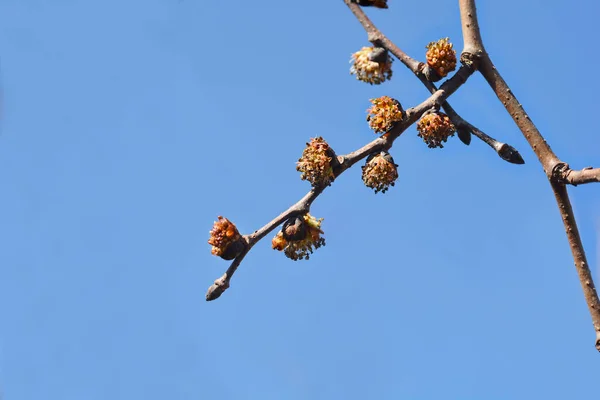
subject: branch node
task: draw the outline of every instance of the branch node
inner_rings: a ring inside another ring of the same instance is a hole
[[[428,81],[432,82],[436,82],[440,81],[443,77],[437,73],[437,71],[433,68],[432,68],[427,64],[420,62],[419,65],[419,71]]]
[[[570,170],[569,164],[562,162],[557,162],[552,168],[550,172],[550,176],[551,180],[557,183],[564,184],[566,183],[568,174]]]
[[[465,51],[464,50],[461,54],[460,58],[460,62],[464,65],[474,69],[475,70],[479,69],[478,68],[482,53],[481,52],[473,53]]]

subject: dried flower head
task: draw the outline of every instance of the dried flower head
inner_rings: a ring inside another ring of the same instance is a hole
[[[367,6],[372,6],[377,8],[386,9],[388,8],[387,4],[387,0],[356,0],[355,2],[360,5],[364,7]]]
[[[395,182],[398,177],[397,165],[395,164],[393,159],[389,153],[383,151],[380,153],[371,155],[367,158],[366,163],[362,168],[362,178],[366,186],[374,189],[375,193],[380,191],[384,193],[388,190],[389,186],[394,186]]]
[[[296,169],[301,173],[301,179],[310,181],[313,186],[328,185],[333,181],[335,177],[332,166],[332,161],[335,155],[333,151],[322,137],[311,138],[303,152],[302,156],[297,163]]]
[[[417,124],[418,136],[422,138],[429,148],[434,148],[436,147],[443,148],[443,142],[447,141],[448,137],[453,136],[455,131],[455,127],[452,123],[450,119],[446,114],[439,112],[431,112],[424,115]]]
[[[426,55],[427,63],[439,76],[444,77],[450,72],[454,70],[456,66],[456,53],[453,48],[453,44],[449,42],[449,38],[443,38],[436,42],[431,42],[426,46],[427,50]]]
[[[317,219],[309,214],[306,214],[301,217],[305,227],[303,236],[296,236],[297,240],[285,239],[286,233],[281,231],[272,239],[272,248],[281,251],[283,250],[285,255],[289,258],[295,261],[302,259],[308,260],[313,251],[325,245],[325,239],[321,236],[323,232],[320,228],[323,218]]]
[[[272,240],[272,248],[281,251],[286,247],[288,243],[284,237],[283,238],[283,233],[280,231]]]
[[[396,100],[387,96],[383,96],[375,99],[370,99],[373,106],[367,110],[368,113],[367,120],[371,128],[377,133],[385,133],[389,131],[395,123],[401,121],[403,117],[403,111],[400,103]]]
[[[363,47],[361,50],[353,54],[350,62],[353,64],[349,72],[356,75],[357,79],[370,84],[379,84],[391,78],[392,74],[391,64],[393,60],[385,49],[370,47]]]
[[[233,223],[226,218],[218,215],[218,219],[213,225],[208,242],[212,247],[211,253],[227,260],[233,259],[240,254],[244,247],[244,245],[242,237]]]

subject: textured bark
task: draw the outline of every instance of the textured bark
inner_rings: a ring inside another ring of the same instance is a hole
[[[470,57],[477,59],[476,65],[523,135],[536,155],[549,180],[556,199],[583,292],[591,317],[595,332],[595,347],[600,352],[600,303],[586,256],[565,184],[579,184],[599,181],[600,170],[590,168],[579,171],[574,171],[558,158],[523,108],[510,88],[492,62],[483,45],[476,13],[475,0],[459,0],[465,52],[471,52]]]

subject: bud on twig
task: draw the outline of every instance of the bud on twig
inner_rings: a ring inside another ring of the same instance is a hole
[[[333,151],[322,137],[317,137],[311,139],[306,145],[301,158],[298,160],[296,168],[301,174],[301,179],[308,181],[314,186],[330,185],[335,178],[333,167],[339,162]]]
[[[369,100],[374,105],[367,110],[368,113],[367,120],[371,128],[377,133],[385,134],[392,129],[395,124],[403,119],[404,115],[404,111],[400,103],[396,100],[387,96],[384,96],[377,98]]]
[[[524,164],[525,162],[521,155],[515,148],[510,145],[506,144],[507,143],[496,142],[494,147],[500,157],[504,160],[511,163],[516,164]]]
[[[226,218],[219,216],[217,221],[215,221],[212,229],[210,232],[210,237],[208,242],[212,247],[211,253],[226,260],[232,260],[245,249],[245,244],[244,240],[233,223]]]
[[[281,251],[283,250],[285,255],[289,258],[295,261],[302,259],[308,260],[313,251],[318,248],[325,245],[325,239],[321,236],[323,232],[320,228],[323,218],[317,219],[309,214],[306,214],[300,217],[288,219],[284,224],[281,231],[272,239],[272,248]]]
[[[350,70],[351,74],[356,75],[357,79],[370,84],[379,84],[391,78],[392,74],[391,67],[393,60],[385,49],[370,47],[363,47],[361,50],[353,54],[350,62],[353,64]]]
[[[443,38],[436,42],[431,42],[425,47],[428,49],[426,53],[427,65],[441,78],[447,76],[449,72],[453,71],[456,67],[456,53],[451,42],[449,42],[449,38]]]
[[[377,154],[371,154],[367,159],[365,164],[362,168],[362,178],[366,186],[374,189],[375,193],[379,192],[384,193],[388,190],[389,186],[394,186],[395,182],[398,177],[397,166],[389,153],[383,151]]]
[[[417,124],[418,136],[422,138],[429,148],[434,148],[436,147],[443,148],[443,142],[446,142],[449,137],[454,135],[455,128],[450,119],[446,114],[438,111],[427,111],[422,117]]]

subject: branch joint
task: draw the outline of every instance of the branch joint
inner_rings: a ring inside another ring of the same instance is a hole
[[[567,178],[570,171],[570,166],[566,163],[558,161],[552,168],[550,172],[550,181],[560,184],[564,184],[568,183]]]
[[[474,52],[463,51],[460,56],[460,61],[462,64],[471,68],[474,70],[478,70],[480,61],[482,57],[483,52],[480,51]]]

